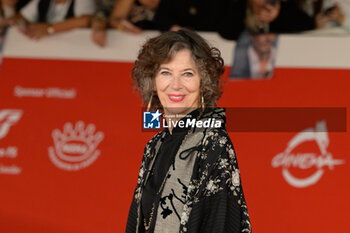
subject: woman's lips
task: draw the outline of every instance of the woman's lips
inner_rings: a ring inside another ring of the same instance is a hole
[[[168,95],[168,98],[173,102],[180,102],[184,100],[185,96],[186,95]]]

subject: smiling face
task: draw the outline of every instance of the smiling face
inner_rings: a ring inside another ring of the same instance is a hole
[[[272,47],[273,47],[273,44],[276,37],[276,34],[268,33],[270,34],[261,34],[255,35],[250,37],[252,41],[253,46],[256,52],[260,53],[261,54],[265,54],[270,52]]]
[[[157,94],[166,115],[172,115],[177,114],[186,115],[194,109],[199,107],[200,85],[200,75],[195,63],[191,55],[191,50],[185,49],[177,52],[169,62],[160,65],[160,69],[155,78],[155,83]]]

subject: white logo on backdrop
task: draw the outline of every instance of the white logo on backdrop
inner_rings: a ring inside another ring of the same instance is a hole
[[[88,124],[86,128],[85,127],[84,122],[80,121],[75,124],[75,128],[71,123],[66,123],[63,128],[62,132],[58,129],[53,130],[52,135],[54,143],[54,147],[49,147],[49,157],[54,164],[58,167],[62,169],[70,171],[74,171],[79,170],[86,167],[90,165],[97,159],[100,154],[100,150],[97,149],[99,144],[103,139],[105,135],[101,132],[95,132],[96,128],[94,124]]]
[[[11,127],[12,126],[16,124],[20,119],[23,114],[23,110],[11,109],[2,109],[4,110],[0,110],[0,139],[1,139],[7,136]],[[5,165],[0,163],[0,174],[13,175],[17,175],[21,173],[22,169],[16,165],[15,164],[9,165]],[[0,158],[4,158],[15,159],[18,155],[18,148],[14,146],[9,146],[4,148],[0,148]]]
[[[77,90],[74,88],[67,89],[63,88],[56,87],[38,88],[29,87],[15,86],[14,89],[14,96],[21,98],[29,97],[32,98],[49,98],[68,99],[72,99],[76,98],[77,94]]]
[[[325,120],[317,123],[315,129],[311,128],[308,128],[299,133],[292,138],[284,152],[277,154],[272,160],[272,166],[276,168],[277,167],[282,166],[282,174],[284,178],[291,186],[299,188],[303,188],[315,184],[320,180],[324,173],[324,167],[328,166],[329,170],[333,170],[335,165],[339,165],[345,163],[345,160],[333,159],[333,155],[326,150],[329,144],[329,141],[327,129]],[[303,143],[310,141],[315,141],[318,147],[321,154],[313,153],[300,153],[294,154],[293,150]],[[299,168],[305,170],[315,167],[317,171],[308,177],[302,178],[298,178],[292,175],[293,174],[287,169],[291,167]]]
[[[21,117],[23,113],[21,110],[5,109],[4,110],[0,110],[0,139],[4,138],[7,135],[9,131],[11,126],[18,122]]]
[[[22,170],[23,169],[14,164],[10,165],[5,165],[0,163],[0,174],[11,175],[19,175],[21,172]],[[15,159],[18,155],[18,149],[19,148],[10,146],[5,148],[0,148],[0,159],[2,158]]]

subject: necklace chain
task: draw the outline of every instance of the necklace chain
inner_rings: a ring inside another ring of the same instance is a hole
[[[153,203],[148,223],[144,217],[144,226],[146,231],[148,231],[150,228],[153,218],[153,217],[155,210],[155,202],[153,202]],[[161,189],[162,190],[169,173],[169,169],[166,175],[158,192],[157,193],[157,198],[160,193]],[[189,129],[185,136],[180,145],[180,147],[191,133],[192,129]],[[203,113],[202,111],[196,119],[199,120],[199,119]],[[175,159],[174,162],[175,164]],[[153,168],[152,169],[153,171]]]
[[[153,217],[155,210],[155,202],[153,202],[152,208],[150,214],[150,216],[148,222],[147,222],[145,217],[144,219],[144,226],[146,231],[148,231],[150,228],[153,218]],[[169,171],[168,171],[165,177],[159,190],[157,194],[157,196],[159,195],[161,190],[162,190],[165,183],[166,178],[167,179]],[[185,136],[180,145],[182,145],[185,140],[186,142],[187,136],[191,134],[191,129],[189,129]],[[153,168],[152,171],[154,170]]]
[[[145,218],[144,217],[144,222],[145,230],[148,231],[150,227],[153,217],[155,206],[155,202],[153,202],[153,203],[149,219],[148,223],[147,223]]]

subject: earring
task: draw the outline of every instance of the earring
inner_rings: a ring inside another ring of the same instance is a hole
[[[203,112],[205,108],[204,98],[202,94],[201,99],[201,106]]]
[[[147,106],[147,110],[148,112],[151,108],[152,101],[153,95],[153,93],[152,93]]]

